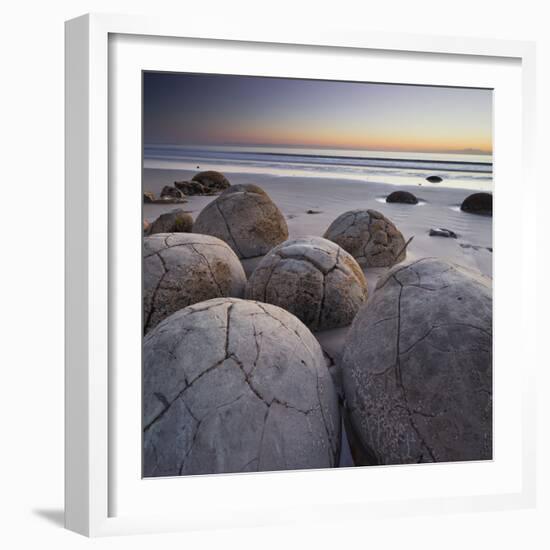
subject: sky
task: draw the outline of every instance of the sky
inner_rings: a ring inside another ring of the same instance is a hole
[[[143,86],[144,144],[195,146],[278,146],[396,151],[492,153],[492,90],[480,89],[274,78],[242,76],[146,72]]]

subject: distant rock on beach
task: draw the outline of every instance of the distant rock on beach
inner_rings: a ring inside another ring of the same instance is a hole
[[[492,194],[480,192],[469,195],[463,202],[460,207],[462,211],[472,213],[488,215],[492,215],[493,201]]]
[[[386,198],[386,202],[389,203],[418,204],[418,198],[413,194],[407,191],[402,191],[398,190],[400,191],[395,191],[389,194]]]
[[[334,220],[325,233],[324,238],[331,240],[348,252],[364,267],[386,267],[406,259],[405,240],[401,233],[391,221],[378,211],[372,210],[353,210],[344,213]]]
[[[443,181],[443,179],[439,176],[434,175],[426,177],[426,180],[432,183],[439,183]]]
[[[296,317],[276,306],[249,301],[225,298],[209,300],[181,310],[166,319],[145,337],[143,348],[144,477],[325,468],[337,467],[340,453],[341,425],[337,394],[319,344],[313,335]]]
[[[162,233],[169,233],[192,232],[193,219],[190,214],[181,209],[176,209],[170,212],[162,214],[150,225],[149,234]]]
[[[155,197],[154,193],[150,192],[144,192],[143,197],[143,202],[147,204],[178,204],[187,202],[187,199],[184,198],[182,194],[176,194],[168,190],[173,188],[166,186],[163,190],[167,189],[167,192],[159,198]]]
[[[204,171],[197,174],[193,177],[193,181],[197,181],[204,185],[208,187],[214,187],[220,190],[224,190],[230,186],[229,180],[221,173],[213,170]]]
[[[431,228],[429,231],[429,236],[434,236],[452,238],[456,239],[457,238],[457,234],[453,231],[448,229],[442,228]]]
[[[360,306],[367,300],[367,282],[361,269],[353,257],[335,243],[319,237],[305,237],[287,241],[276,247],[267,254],[258,265],[248,281],[245,294],[247,298],[277,305],[294,314],[312,330],[322,330],[350,325]]]
[[[161,199],[166,198],[181,199],[185,198],[182,192],[174,187],[168,186],[164,186],[161,192]]]
[[[143,249],[143,298],[144,332],[147,332],[170,314],[189,305],[212,298],[230,296],[239,297],[243,295],[246,282],[246,277],[241,263],[227,244],[214,237],[189,233],[158,233],[144,238]]]
[[[209,195],[216,194],[230,187],[230,182],[222,173],[215,171],[203,171],[194,176],[191,181],[174,182],[175,187],[187,195]]]
[[[235,252],[239,258],[250,258],[264,255],[275,246],[288,238],[288,229],[284,216],[265,191],[256,185],[252,184],[231,185],[218,197],[206,206],[197,217],[194,226],[194,232],[215,236],[226,242]]]
[[[487,460],[492,458],[492,295],[489,281],[463,268],[432,258],[426,258],[393,269],[379,280],[372,298],[358,313],[347,336],[342,366],[344,389],[354,433],[360,441],[369,464],[399,464],[423,462],[447,462],[469,460]]]

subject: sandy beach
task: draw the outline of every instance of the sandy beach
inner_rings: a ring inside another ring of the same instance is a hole
[[[290,238],[312,235],[321,236],[335,218],[346,211],[360,208],[378,210],[395,223],[406,239],[414,237],[407,250],[409,259],[431,256],[454,262],[492,278],[492,218],[462,212],[459,207],[465,197],[472,193],[471,189],[446,188],[445,183],[433,184],[419,178],[418,185],[400,186],[364,180],[305,177],[277,176],[236,172],[226,174],[232,184],[255,183],[267,192],[286,217]],[[145,168],[143,189],[159,195],[163,186],[190,179],[197,171],[154,169]],[[215,196],[189,196],[185,204],[179,205],[144,204],[144,219],[151,222],[161,214],[179,207],[191,213],[194,219]],[[384,198],[395,189],[410,190],[420,200],[418,205],[386,203]],[[430,228],[448,228],[457,234],[457,239],[428,236]],[[382,269],[365,269],[365,273],[372,289]],[[259,259],[243,261],[245,269],[249,275]],[[317,212],[308,214],[308,209]]]
[[[444,183],[432,184],[419,177],[417,185],[397,185],[366,180],[310,177],[276,176],[269,174],[225,172],[232,184],[255,183],[266,191],[284,214],[289,228],[289,238],[308,236],[322,236],[332,221],[346,211],[356,209],[371,209],[378,210],[394,222],[406,239],[414,237],[407,249],[407,261],[425,257],[435,257],[461,265],[484,277],[492,278],[492,218],[460,211],[460,204],[473,190],[446,187]],[[162,188],[174,182],[191,179],[196,171],[145,168],[142,189],[159,195]],[[179,207],[190,213],[195,220],[200,211],[217,196],[189,196],[186,203],[179,205],[144,204],[143,216],[146,221],[152,222],[161,214]],[[316,337],[324,350],[338,365],[349,327],[315,332]],[[407,190],[415,194],[419,201],[417,205],[386,203],[384,198],[395,189]],[[364,272],[368,282],[369,300],[373,293],[378,279],[388,268],[365,268]],[[343,439],[340,467],[354,465],[343,430]],[[429,236],[429,228],[445,228],[457,233],[457,239]],[[248,277],[262,258],[261,257],[241,261]]]

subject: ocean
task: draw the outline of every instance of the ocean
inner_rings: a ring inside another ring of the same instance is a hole
[[[492,191],[493,185],[492,155],[444,153],[424,153],[333,149],[313,149],[292,147],[202,147],[154,145],[145,145],[144,150],[143,167],[148,169],[201,170],[213,169],[226,173],[258,173],[275,176],[343,178],[404,186],[438,186],[486,191]],[[440,176],[444,182],[435,184],[425,181],[430,174]]]

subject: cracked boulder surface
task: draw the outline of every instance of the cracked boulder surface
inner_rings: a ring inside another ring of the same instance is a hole
[[[307,328],[293,315],[275,306],[244,300],[223,298],[210,300],[180,310],[163,321],[145,337],[143,351],[143,389],[144,477],[336,467],[340,451],[340,416],[336,392],[319,343]]]
[[[333,221],[325,233],[324,238],[331,240],[343,248],[353,256],[362,267],[388,267],[404,260],[406,256],[405,240],[402,234],[391,221],[378,211],[370,210],[355,210],[346,212]]]
[[[214,236],[226,242],[235,252],[239,258],[251,258],[264,255],[275,246],[288,238],[288,228],[283,214],[263,189],[253,184],[232,185],[202,210],[195,221],[194,232]]]
[[[353,323],[346,340],[342,368],[345,396],[353,430],[361,443],[369,464],[394,464],[492,459],[492,292],[488,279],[457,266],[431,258],[425,258],[392,270],[380,279],[368,305],[360,310]]]
[[[244,270],[238,258],[227,244],[214,237],[189,233],[158,233],[144,238],[143,253],[143,312],[144,334],[150,330],[165,318],[178,310],[198,302],[218,297],[243,297],[246,281]]]
[[[320,237],[305,237],[287,241],[276,247],[260,261],[247,283],[245,294],[246,298],[273,304],[283,308],[295,315],[309,328],[314,331],[342,327],[350,324],[361,306],[367,299],[367,281],[361,269],[352,256],[336,244]]]
[[[193,220],[192,215],[182,209],[176,209],[160,215],[155,221],[150,224],[149,230],[149,234],[164,233],[187,232],[192,232]]]

